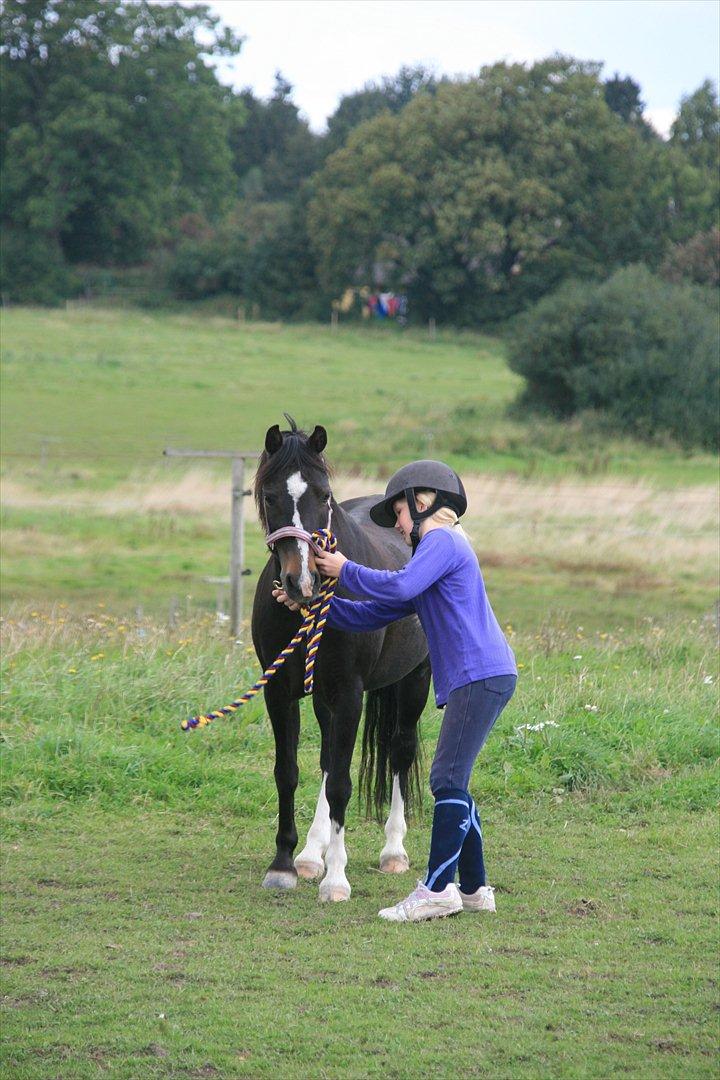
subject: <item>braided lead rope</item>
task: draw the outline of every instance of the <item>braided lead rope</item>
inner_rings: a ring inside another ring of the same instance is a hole
[[[309,695],[313,689],[315,659],[337,583],[337,578],[323,578],[320,594],[309,609],[303,609],[304,620],[296,634],[275,660],[263,673],[254,685],[236,700],[218,710],[209,713],[192,716],[181,722],[181,728],[185,731],[207,726],[212,720],[231,715],[260,692],[283,665],[303,640],[307,639],[304,682],[304,692]],[[333,552],[337,549],[337,540],[329,530],[322,529],[312,534],[313,545],[317,550]]]

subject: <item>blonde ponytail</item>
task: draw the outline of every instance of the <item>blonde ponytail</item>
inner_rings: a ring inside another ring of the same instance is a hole
[[[457,513],[451,508],[446,506],[442,506],[428,519],[443,526],[452,527],[454,531],[458,532],[468,540],[470,539],[460,523]],[[437,496],[435,491],[418,489],[414,492],[417,509],[421,511],[431,508],[435,503]]]

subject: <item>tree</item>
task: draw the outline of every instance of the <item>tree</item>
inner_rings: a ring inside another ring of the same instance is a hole
[[[671,128],[671,143],[684,151],[688,158],[696,167],[717,172],[720,159],[720,107],[715,86],[710,80],[705,80],[701,86],[692,94],[682,99],[678,115]]]
[[[184,212],[200,212],[212,218],[221,214],[233,186],[227,135],[228,95],[202,56],[223,55],[239,50],[240,40],[224,29],[204,5],[151,5],[145,0],[131,4],[108,0],[5,0],[0,13],[0,76],[3,86],[0,143],[4,199],[3,226],[17,236],[25,234],[36,245],[41,240],[71,262],[136,261],[167,236],[172,222]]]
[[[350,133],[360,124],[386,111],[394,114],[399,112],[416,96],[422,92],[434,93],[438,84],[434,74],[423,66],[403,66],[395,76],[384,78],[379,85],[370,81],[361,90],[343,97],[335,111],[328,120],[328,130],[323,147],[326,155],[333,152],[345,144]]]
[[[644,118],[645,103],[640,99],[641,90],[639,85],[629,75],[623,78],[616,72],[613,78],[604,82],[604,97],[609,108],[625,122],[633,126],[644,136],[648,138],[657,137],[653,129]]]
[[[658,262],[664,250],[669,210],[666,192],[653,176],[659,150],[607,108],[598,65],[555,56],[532,66],[498,64],[483,69],[477,79],[440,85],[434,94],[419,94],[395,116],[387,112],[353,130],[346,146],[330,156],[313,182],[315,195],[310,207],[310,227],[315,240],[321,280],[328,288],[369,281],[408,291],[419,315],[442,315],[449,321],[475,323],[508,316],[571,275],[600,275],[638,258]]]
[[[661,268],[661,275],[665,280],[675,283],[690,282],[701,285],[720,286],[720,228],[715,228],[706,232],[697,234],[684,243],[673,245],[666,256]]]
[[[677,118],[672,126],[665,173],[667,180],[667,192],[672,214],[671,239],[677,243],[686,242],[700,232],[707,232],[717,227],[720,204],[720,110],[716,91],[711,81],[706,80],[695,92],[682,100]]]
[[[292,100],[292,87],[278,71],[273,94],[267,102],[260,100],[248,88],[239,95],[240,111],[236,115],[231,126],[229,140],[233,158],[233,168],[240,181],[242,193],[255,199],[285,199],[290,195],[296,193],[301,183],[313,173],[320,161],[320,138],[311,132],[308,125],[299,115],[299,110]]]

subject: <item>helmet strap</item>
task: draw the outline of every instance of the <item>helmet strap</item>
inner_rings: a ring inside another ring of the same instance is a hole
[[[420,540],[420,535],[419,531],[421,522],[436,512],[443,504],[439,502],[440,496],[438,495],[434,504],[430,507],[422,511],[418,510],[413,488],[406,488],[404,494],[406,499],[413,524],[410,537],[413,554],[415,553]]]

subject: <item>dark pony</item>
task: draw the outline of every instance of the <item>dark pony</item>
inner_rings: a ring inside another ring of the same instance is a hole
[[[304,851],[293,860],[297,837],[293,800],[298,780],[297,752],[300,724],[299,703],[303,690],[304,649],[299,648],[263,691],[275,739],[275,777],[278,791],[279,817],[275,856],[262,883],[269,888],[293,888],[299,875],[310,878],[321,876],[320,897],[325,900],[347,900],[351,891],[345,875],[344,822],[352,788],[350,769],[365,693],[367,697],[360,778],[366,804],[379,814],[390,796],[391,806],[379,868],[395,873],[410,865],[401,842],[405,832],[404,809],[414,789],[419,792],[417,724],[428,696],[430,676],[426,639],[414,614],[368,632],[350,634],[326,626],[315,662],[313,708],[321,730],[320,764],[323,778],[317,809]],[[282,432],[277,424],[268,430],[254,483],[254,493],[260,519],[267,534],[290,524],[310,532],[329,527],[337,538],[338,550],[354,561],[378,569],[400,569],[410,553],[394,530],[378,528],[369,518],[369,508],[381,495],[336,503],[330,487],[331,470],[323,454],[327,441],[326,430],[318,425],[309,436],[288,416],[289,429]],[[266,668],[296,633],[302,617],[272,598],[273,581],[279,580],[290,598],[306,605],[318,596],[321,582],[311,547],[301,539],[287,537],[277,541],[257,584],[252,617],[252,637],[260,664]],[[357,600],[339,588],[335,595]]]

